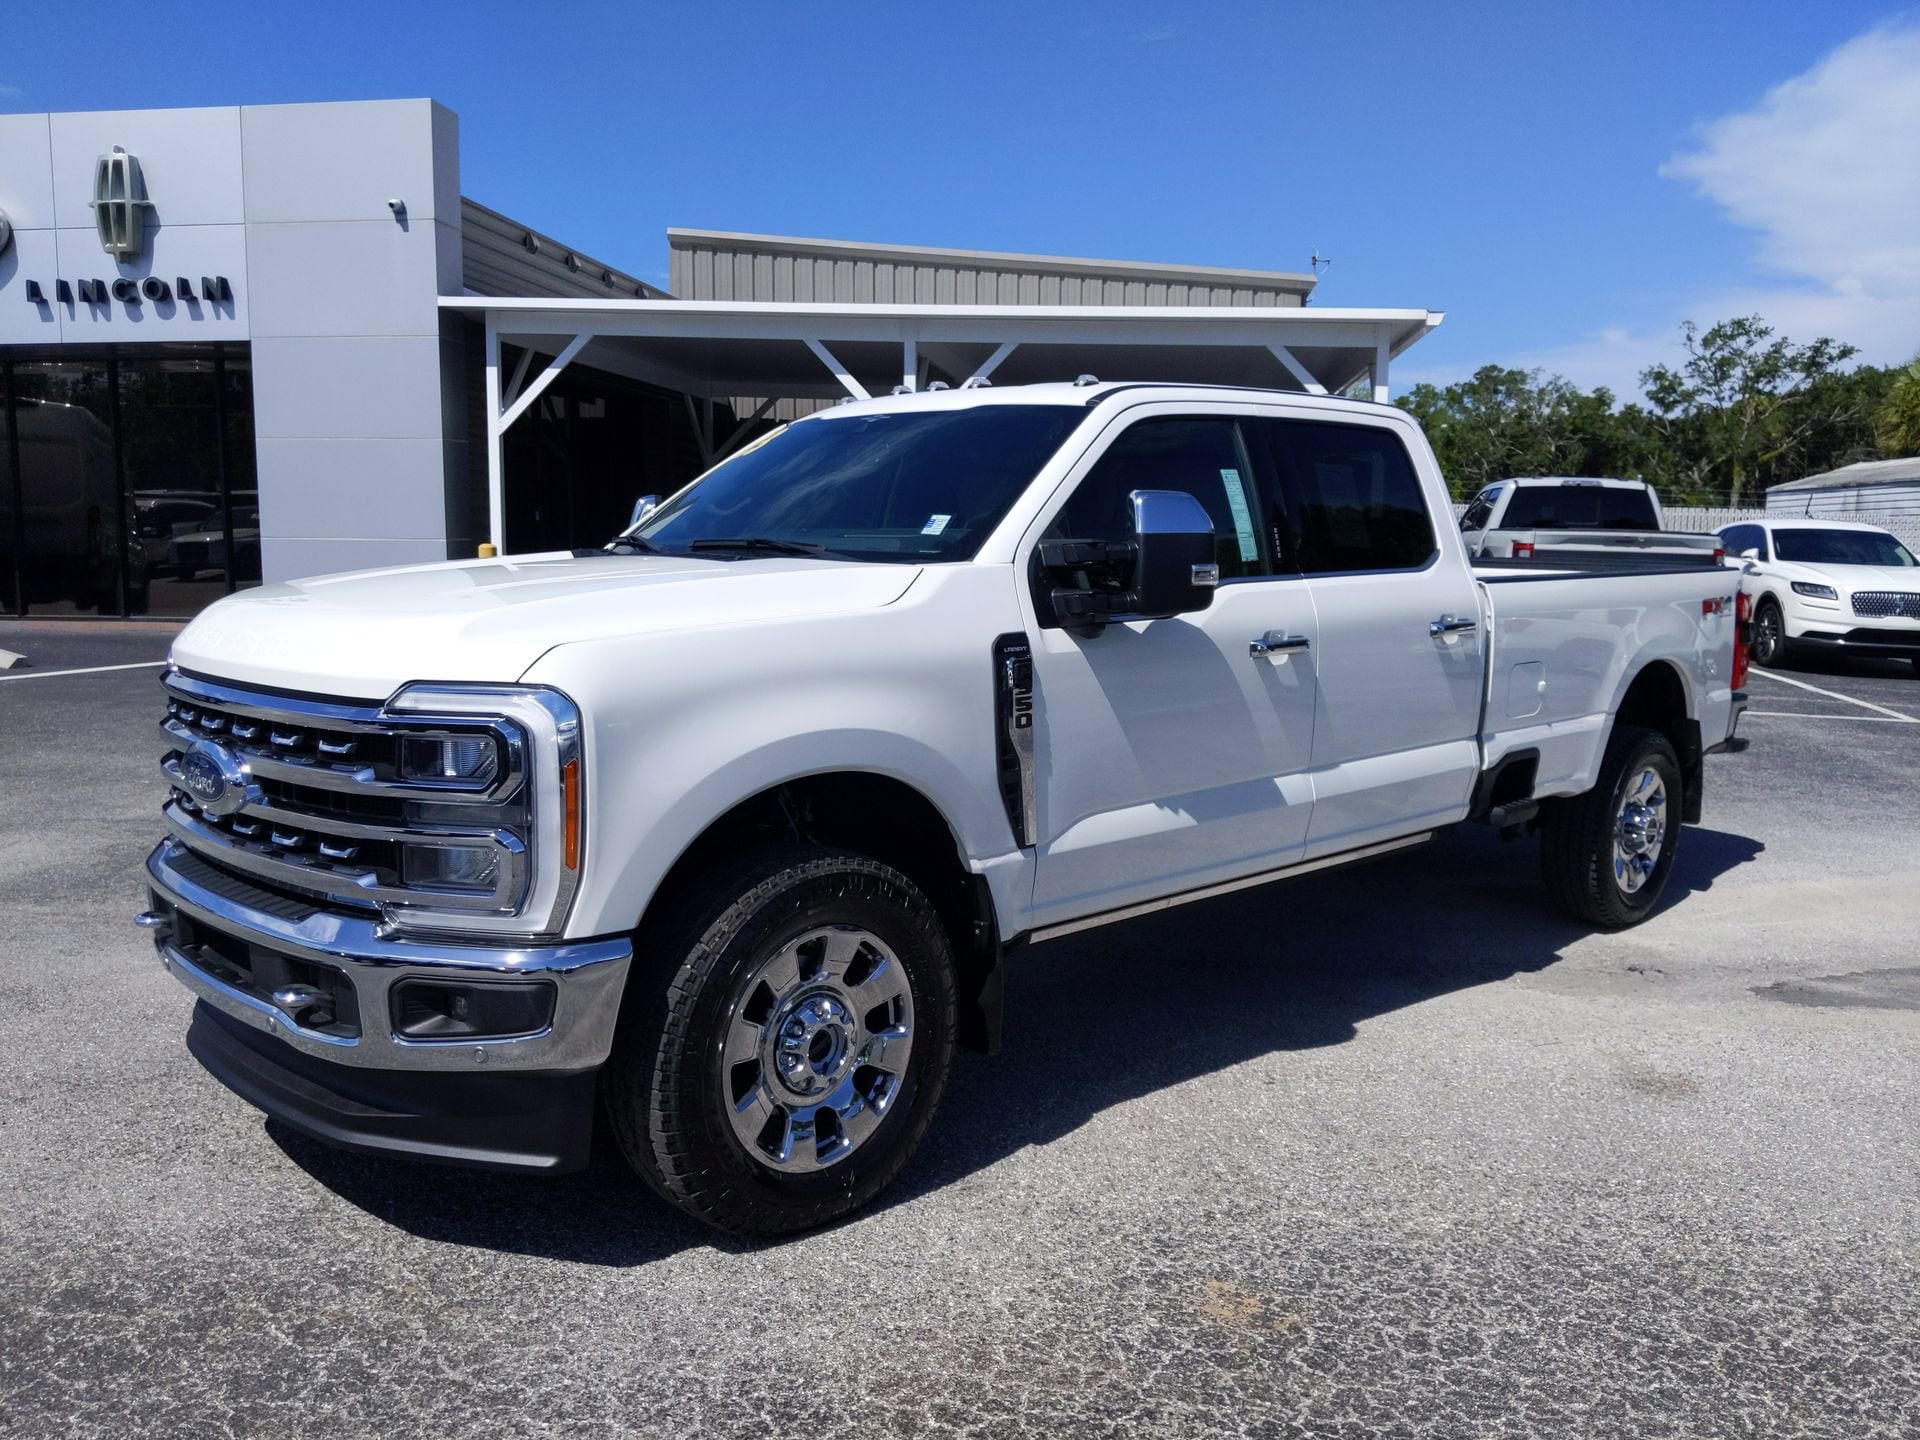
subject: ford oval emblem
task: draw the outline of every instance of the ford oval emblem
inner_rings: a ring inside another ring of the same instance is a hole
[[[224,816],[238,811],[246,801],[251,776],[245,762],[225,746],[206,739],[197,739],[177,764],[180,785],[206,814]]]

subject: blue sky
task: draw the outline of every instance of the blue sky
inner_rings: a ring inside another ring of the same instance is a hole
[[[431,95],[460,113],[465,193],[662,284],[668,225],[1299,270],[1315,248],[1332,259],[1315,303],[1442,307],[1449,320],[1396,370],[1395,380],[1459,378],[1486,361],[1540,366],[1625,389],[1648,360],[1672,356],[1675,325],[1757,308],[1799,339],[1829,332],[1888,362],[1920,349],[1920,9],[1853,3],[1370,4],[816,5],[241,4],[122,5],[12,0],[0,57],[0,109],[62,110]]]

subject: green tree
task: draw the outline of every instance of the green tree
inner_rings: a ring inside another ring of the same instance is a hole
[[[1875,438],[1881,454],[1889,459],[1920,454],[1920,354],[1914,360],[1893,374],[1874,413]]]
[[[1584,393],[1563,378],[1515,368],[1484,366],[1466,381],[1443,387],[1418,384],[1397,402],[1421,421],[1456,498],[1463,498],[1501,477],[1546,474],[1640,476],[1660,452],[1638,406],[1617,409],[1614,395],[1604,387]]]
[[[1840,366],[1856,352],[1855,347],[1824,337],[1804,346],[1779,336],[1757,315],[1719,322],[1703,332],[1691,321],[1681,327],[1687,358],[1679,368],[1656,364],[1641,374],[1657,431],[1665,438],[1674,458],[1674,476],[1693,498],[1721,498],[1734,507],[1751,488],[1762,486],[1775,467],[1823,429],[1830,430],[1861,414],[1862,387],[1838,384]]]

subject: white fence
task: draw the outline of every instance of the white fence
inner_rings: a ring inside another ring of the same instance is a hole
[[[1797,517],[1777,511],[1770,513],[1765,508],[1693,507],[1670,506],[1662,509],[1666,527],[1672,532],[1698,534],[1715,532],[1726,526],[1738,523],[1764,521],[1787,522]],[[1813,518],[1844,518],[1878,526],[1897,536],[1912,551],[1920,555],[1920,515],[1878,512],[1863,510],[1842,515],[1818,516]],[[1464,504],[1454,503],[1456,521],[1466,508]]]

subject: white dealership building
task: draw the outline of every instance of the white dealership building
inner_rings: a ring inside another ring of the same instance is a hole
[[[0,115],[0,614],[186,614],[237,586],[328,571],[469,556],[484,542],[506,553],[598,543],[623,521],[635,495],[669,491],[770,423],[839,398],[933,385],[1074,378],[1185,380],[1386,396],[1390,361],[1440,321],[1437,311],[1309,307],[1312,275],[670,229],[670,293],[462,195],[457,117],[428,99],[169,110]]]

